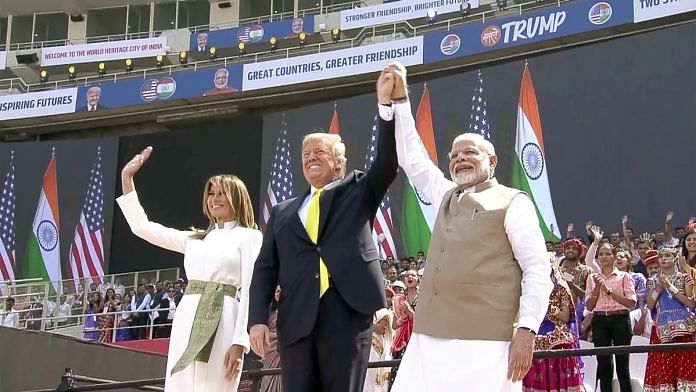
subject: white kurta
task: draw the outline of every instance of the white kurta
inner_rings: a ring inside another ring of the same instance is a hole
[[[250,346],[247,330],[249,289],[254,264],[261,246],[262,236],[258,230],[240,227],[234,222],[225,223],[224,228],[212,230],[203,240],[190,239],[191,232],[172,229],[149,221],[137,198],[135,191],[116,199],[134,234],[157,246],[184,254],[184,266],[188,279],[223,283],[241,288],[240,301],[225,295],[221,318],[208,364],[196,361],[183,370],[171,376],[171,370],[183,353],[188,343],[200,294],[185,294],[177,308],[171,332],[166,375],[165,392],[199,392],[236,391],[240,377],[231,382],[225,380],[224,357],[229,347],[234,344],[242,345],[247,353]]]
[[[500,392],[521,391],[521,382],[513,384],[507,380],[508,350],[509,342],[442,339],[418,333],[413,333],[403,358],[391,392],[434,392],[458,390],[473,392]],[[553,286],[549,278],[551,270],[548,256],[533,204],[528,197],[518,196],[513,199],[508,208],[504,222],[504,227],[514,255],[523,273],[518,325],[537,331],[546,313],[549,297]],[[380,105],[380,116],[387,121],[394,117],[397,152],[399,163],[411,182],[432,202],[437,210],[445,194],[455,186],[428,157],[416,129],[409,102],[396,104],[391,108]],[[485,328],[485,320],[481,320],[481,328]]]

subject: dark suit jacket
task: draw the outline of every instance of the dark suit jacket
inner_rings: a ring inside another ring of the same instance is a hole
[[[82,106],[77,109],[77,112],[87,112],[88,110],[88,106],[90,105],[84,105],[86,106]],[[107,107],[101,104],[97,104],[96,110],[94,111],[99,111],[105,109],[107,109]]]
[[[269,308],[277,283],[282,287],[278,309],[277,331],[282,345],[288,345],[308,335],[313,329],[319,306],[319,255],[324,259],[335,288],[348,305],[357,312],[370,316],[377,310],[385,306],[384,284],[379,262],[379,256],[372,239],[371,232],[375,214],[390,185],[396,176],[398,167],[394,134],[394,121],[385,122],[380,117],[379,124],[380,132],[375,160],[367,173],[353,171],[335,187],[324,191],[320,198],[320,214],[318,243],[314,244],[310,239],[298,215],[298,210],[311,190],[306,191],[300,196],[278,204],[272,210],[264,236],[261,250],[255,265],[250,291],[249,325],[267,324]]]

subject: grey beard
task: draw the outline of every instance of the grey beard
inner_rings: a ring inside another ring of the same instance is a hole
[[[452,180],[459,186],[464,186],[468,187],[476,185],[481,182],[485,181],[490,178],[491,169],[490,165],[483,164],[476,168],[473,173],[466,174],[462,174],[458,175],[453,172],[450,172]]]

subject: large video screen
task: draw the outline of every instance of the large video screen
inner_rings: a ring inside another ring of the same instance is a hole
[[[621,217],[628,214],[630,226],[637,232],[661,230],[668,210],[675,213],[674,226],[683,226],[696,212],[694,197],[696,187],[691,170],[696,162],[696,22],[485,67],[410,85],[411,108],[415,114],[427,83],[439,166],[449,178],[447,153],[455,136],[474,127],[472,116],[482,116],[479,105],[471,105],[481,99],[486,102],[485,116],[499,160],[495,175],[502,184],[511,185],[521,83],[524,67],[528,64],[535,89],[543,134],[548,182],[559,231],[564,237],[567,223],[574,222],[578,236],[583,234],[586,221],[591,220],[609,232],[619,231]],[[285,166],[292,175],[293,195],[302,194],[308,187],[301,170],[301,136],[314,131],[328,131],[335,107],[339,117],[340,133],[346,145],[349,169],[363,169],[377,107],[375,93],[265,115],[261,169],[259,211],[263,209],[279,135],[285,129],[290,150],[290,164]],[[404,254],[400,236],[406,179],[401,173],[389,190],[397,253]]]

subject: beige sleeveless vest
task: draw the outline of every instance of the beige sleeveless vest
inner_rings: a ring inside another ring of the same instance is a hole
[[[523,192],[499,184],[493,179],[477,185],[474,192],[465,193],[458,201],[461,191],[457,188],[447,192],[443,199],[436,220],[429,247],[428,257],[423,279],[421,283],[414,323],[414,332],[439,338],[469,340],[511,341],[513,334],[513,325],[517,319],[521,289],[522,271],[514,256],[505,232],[504,221],[507,210],[513,198]]]

